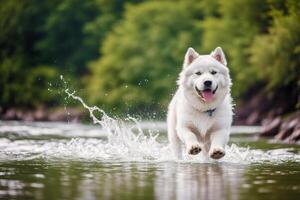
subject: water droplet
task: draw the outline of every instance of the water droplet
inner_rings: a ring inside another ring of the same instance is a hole
[[[267,180],[267,183],[275,183],[277,181],[273,180]]]

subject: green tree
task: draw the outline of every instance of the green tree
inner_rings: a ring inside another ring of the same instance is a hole
[[[202,48],[205,52],[217,46],[222,46],[229,61],[229,65],[234,82],[233,87],[233,92],[236,97],[240,96],[247,88],[257,81],[257,74],[255,68],[251,66],[249,61],[250,57],[250,53],[249,49],[256,35],[265,31],[264,29],[269,22],[266,12],[269,7],[266,0],[234,0],[228,1],[214,0],[211,6],[210,1],[202,1],[203,10],[212,10],[208,12],[204,20],[201,24],[203,30],[203,36],[201,39],[203,45]],[[214,8],[210,7],[214,4]]]
[[[279,88],[290,86],[290,91],[294,90],[300,92],[300,11],[300,2],[296,0],[290,0],[285,3],[285,6],[279,8],[274,6],[270,13],[272,20],[272,24],[269,28],[268,33],[257,36],[251,48],[251,60],[252,66],[254,66],[260,79],[265,81],[267,84],[267,89],[278,91]],[[300,106],[300,99],[298,99],[298,106]]]
[[[120,21],[123,17],[123,13],[125,8],[125,5],[131,4],[135,4],[143,2],[145,0],[127,0],[123,1],[101,0],[95,0],[95,4],[96,4],[99,10],[99,13],[96,18],[92,21],[88,22],[85,26],[84,31],[90,36],[86,39],[88,43],[94,43],[96,40],[99,43],[97,47],[101,46],[103,41],[107,35],[112,29],[116,23]]]
[[[37,0],[30,1],[24,1],[12,0],[10,1],[1,1],[0,14],[0,47],[1,51],[0,58],[0,104],[3,109],[14,106],[23,107],[27,106],[31,107],[36,105],[47,99],[48,102],[52,100],[50,95],[47,91],[47,87],[46,83],[52,79],[56,72],[48,67],[37,69],[38,63],[39,53],[35,48],[36,43],[43,35],[41,28],[53,4],[45,0],[41,2]]]
[[[111,109],[118,108],[119,111],[133,112],[158,110],[163,106],[165,107],[170,99],[171,91],[174,91],[176,79],[181,68],[184,53],[189,46],[199,47],[200,30],[195,27],[195,21],[199,15],[190,4],[182,2],[146,2],[141,4],[133,6],[128,6],[125,12],[125,18],[115,26],[113,31],[104,42],[102,49],[102,57],[91,64],[91,75],[88,82],[89,98],[91,102],[106,105]]]
[[[94,1],[68,0],[59,1],[52,9],[42,29],[45,34],[43,38],[36,44],[37,49],[41,52],[40,61],[38,62],[46,64],[58,66],[62,70],[77,76],[86,71],[85,68],[87,61],[98,58],[98,53],[99,39],[93,37],[93,41],[89,40],[89,35],[85,30],[86,24],[94,20],[99,14],[99,9]]]

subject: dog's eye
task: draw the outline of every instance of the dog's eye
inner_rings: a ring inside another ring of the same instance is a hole
[[[201,75],[203,73],[199,72],[194,73],[197,75]]]
[[[211,70],[211,74],[214,75],[217,73],[217,72],[213,70],[212,72]]]

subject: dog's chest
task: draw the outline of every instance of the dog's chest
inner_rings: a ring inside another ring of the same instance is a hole
[[[206,136],[205,135],[212,127],[215,122],[215,120],[213,116],[209,116],[207,113],[203,113],[197,114],[199,113],[195,114],[194,114],[192,118],[191,118],[193,126],[195,127],[202,136]]]

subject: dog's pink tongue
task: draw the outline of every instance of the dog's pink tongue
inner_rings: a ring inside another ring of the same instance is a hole
[[[202,94],[202,95],[206,102],[207,101],[211,101],[213,99],[213,95],[212,91],[208,90],[207,91],[203,91]]]

